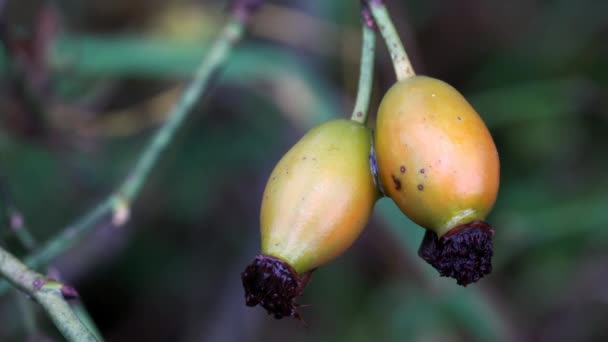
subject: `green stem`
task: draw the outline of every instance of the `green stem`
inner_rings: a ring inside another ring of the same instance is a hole
[[[123,195],[129,203],[138,193],[150,172],[152,168],[156,163],[162,151],[168,146],[176,132],[208,84],[214,72],[217,71],[227,57],[230,50],[236,41],[240,39],[243,34],[244,28],[243,23],[239,17],[233,17],[226,25],[219,37],[211,48],[208,54],[196,72],[193,80],[169,115],[169,118],[162,128],[157,132],[131,172],[131,174],[119,189],[119,193]]]
[[[414,76],[415,76],[415,72],[391,19],[387,9],[382,0],[367,0],[368,5],[373,16],[377,27],[378,27],[388,49],[390,53],[398,82]]]
[[[36,300],[45,310],[64,337],[70,341],[98,341],[95,337],[78,318],[65,300],[62,293],[63,285],[48,279],[43,275],[30,269],[11,254],[0,247],[0,274],[16,287]]]
[[[252,13],[264,2],[261,0],[238,0],[233,8],[230,18],[221,31],[195,73],[193,79],[169,114],[167,119],[163,125],[151,139],[126,179],[118,189],[95,207],[41,247],[38,251],[25,258],[25,263],[31,267],[38,268],[48,263],[68,249],[76,244],[93,229],[100,220],[111,215],[113,224],[118,226],[124,224],[128,218],[130,204],[138,195],[150,172],[159,159],[161,154],[171,142],[176,132],[181,125],[196,102],[207,87],[213,75],[217,72],[228,56],[233,46],[242,38],[245,26]],[[8,284],[0,282],[0,294],[7,290]]]
[[[90,314],[82,302],[83,301],[78,301],[72,304],[72,308],[75,314],[79,319],[96,338],[96,339],[103,342],[103,338],[100,331],[95,322],[92,318]]]
[[[59,234],[46,243],[37,251],[26,257],[24,261],[27,265],[33,268],[38,268],[43,267],[65,251],[78,243],[82,237],[96,226],[96,223],[111,213],[114,209],[113,200],[117,195],[112,195],[75,222],[74,224],[66,228]],[[0,293],[2,291],[0,283]]]
[[[350,119],[359,122],[365,125],[367,119],[373,82],[374,68],[375,40],[375,31],[364,22],[362,25],[362,41],[361,52],[360,71],[356,102]]]

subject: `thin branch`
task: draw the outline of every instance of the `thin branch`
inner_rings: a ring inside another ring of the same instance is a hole
[[[382,0],[366,0],[374,18],[376,25],[380,31],[381,34],[390,53],[397,79],[401,81],[416,75],[414,69],[404,48],[400,38],[394,26],[387,9]]]
[[[365,5],[362,9],[362,17],[363,21],[362,26],[362,41],[361,52],[360,71],[356,102],[350,119],[364,124],[366,123],[368,114],[372,87],[373,83],[375,46],[375,39],[374,24],[368,9]]]
[[[95,337],[78,318],[74,313],[64,298],[72,295],[76,292],[68,286],[59,283],[47,278],[43,275],[30,269],[11,254],[0,247],[0,274],[16,287],[36,300],[43,307],[65,338],[71,341],[98,341]]]
[[[38,268],[47,264],[62,253],[76,244],[93,229],[99,221],[111,215],[113,223],[117,226],[123,225],[127,221],[129,216],[130,204],[138,195],[150,172],[159,159],[161,154],[171,142],[176,132],[209,84],[212,77],[224,63],[234,45],[242,38],[245,26],[249,19],[255,11],[263,2],[262,0],[237,0],[232,9],[230,18],[218,36],[195,73],[194,78],[188,86],[179,100],[168,115],[168,119],[152,138],[126,179],[118,189],[90,211],[45,244],[35,253],[25,258],[25,262],[29,267]],[[7,284],[0,283],[0,295],[7,289]]]

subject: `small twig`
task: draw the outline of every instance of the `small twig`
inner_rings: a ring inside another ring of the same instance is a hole
[[[130,204],[139,193],[150,172],[159,159],[161,154],[170,143],[177,130],[184,121],[190,111],[208,85],[213,76],[227,58],[232,48],[240,39],[243,35],[245,25],[253,13],[263,2],[262,0],[237,0],[234,5],[229,19],[195,73],[194,78],[188,86],[179,100],[168,115],[168,119],[152,138],[126,179],[118,189],[90,211],[45,244],[35,253],[25,258],[25,263],[31,267],[38,268],[47,264],[62,253],[76,244],[93,229],[100,220],[111,215],[114,224],[118,226],[127,222]],[[7,284],[0,283],[0,295],[6,290]]]
[[[373,83],[375,46],[375,40],[374,23],[368,8],[364,5],[362,8],[362,41],[361,52],[360,71],[356,102],[350,119],[364,124],[366,123],[368,114],[372,87]]]
[[[74,313],[64,298],[65,294],[72,294],[72,288],[47,278],[43,275],[30,269],[11,254],[0,247],[0,274],[5,277],[8,281],[25,293],[31,296],[43,307],[59,330],[69,341],[98,341],[95,337],[78,318]]]
[[[390,53],[397,78],[400,81],[416,75],[414,69],[404,48],[400,38],[395,28],[388,12],[382,0],[366,0],[374,18],[376,24],[381,34]]]

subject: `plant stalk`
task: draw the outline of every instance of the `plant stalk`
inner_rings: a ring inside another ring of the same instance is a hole
[[[410,77],[416,76],[413,68],[399,36],[391,19],[387,9],[382,0],[367,0],[367,3],[377,26],[381,34],[390,53],[397,80],[402,81]]]
[[[362,38],[361,53],[360,70],[357,94],[355,105],[350,119],[356,121],[365,125],[367,120],[371,95],[372,91],[374,71],[375,41],[375,34],[373,24],[368,10],[365,6],[362,10]]]

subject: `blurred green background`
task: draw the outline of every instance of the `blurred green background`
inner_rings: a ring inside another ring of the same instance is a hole
[[[608,26],[606,1],[489,1],[387,0],[387,5],[418,73],[443,79],[464,93],[492,130],[501,158],[501,192],[489,221],[496,227],[494,273],[466,289],[438,275],[415,254],[424,231],[405,218],[388,199],[380,200],[367,230],[347,253],[317,271],[299,303],[312,305],[301,310],[308,327],[295,320],[275,320],[259,308],[245,307],[239,272],[259,250],[258,220],[260,200],[267,176],[282,154],[312,126],[331,118],[350,116],[357,85],[360,38],[359,1],[270,1],[256,16],[249,31],[160,162],[135,205],[128,225],[118,229],[102,223],[88,238],[52,264],[65,282],[76,286],[95,323],[107,341],[608,341],[608,156]],[[0,28],[4,44],[0,62],[0,175],[36,239],[44,242],[111,192],[124,177],[153,132],[159,126],[225,18],[226,1],[158,0],[25,1],[7,0]],[[14,291],[0,298],[0,341],[62,340],[43,313],[37,310],[38,332],[33,336],[25,328],[19,296]],[[383,41],[379,40],[370,126],[381,96],[395,80]],[[4,220],[0,230],[1,243],[20,257],[26,254]]]

